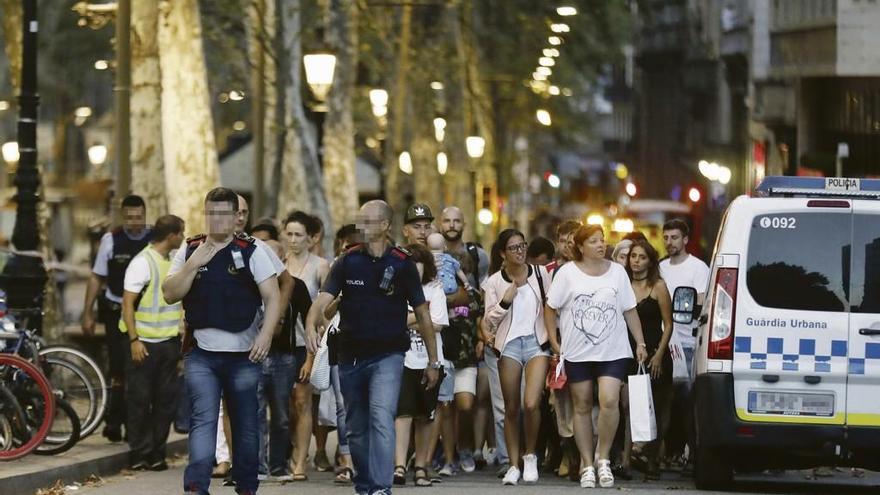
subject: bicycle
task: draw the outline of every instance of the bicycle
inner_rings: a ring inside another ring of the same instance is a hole
[[[0,451],[0,461],[14,460],[24,456],[35,450],[46,439],[55,417],[55,398],[49,381],[35,365],[19,356],[0,353],[0,415],[9,426],[3,428],[6,432],[0,443],[3,447]]]
[[[86,353],[74,347],[60,345],[46,346],[45,341],[32,330],[27,329],[27,323],[30,317],[41,311],[38,307],[33,309],[15,310],[11,328],[6,319],[2,320],[5,332],[0,332],[0,350],[23,356],[38,365],[50,380],[58,398],[66,400],[74,407],[81,423],[80,438],[84,438],[94,432],[101,423],[108,401],[108,388],[106,380],[97,363]],[[2,350],[3,339],[16,341]],[[57,443],[55,436],[50,436],[48,442]],[[22,321],[18,325],[15,316]]]

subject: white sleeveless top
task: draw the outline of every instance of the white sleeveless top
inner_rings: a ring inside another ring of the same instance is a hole
[[[287,268],[291,276],[301,279],[307,287],[311,300],[315,300],[319,292],[321,283],[318,272],[319,264],[322,258],[310,253],[305,264],[302,268],[299,273],[294,273],[288,264]],[[304,329],[302,322],[298,320],[296,323],[295,334],[296,341],[295,344],[298,347],[305,346]]]

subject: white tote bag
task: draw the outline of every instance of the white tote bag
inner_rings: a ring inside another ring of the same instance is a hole
[[[310,382],[317,392],[322,392],[330,388],[330,370],[327,341],[328,335],[332,329],[328,328],[323,334],[315,356],[310,378]]]
[[[657,429],[655,411],[653,401],[650,375],[646,374],[644,365],[640,364],[638,374],[629,376],[628,381],[631,433],[633,442],[648,442],[657,439]]]

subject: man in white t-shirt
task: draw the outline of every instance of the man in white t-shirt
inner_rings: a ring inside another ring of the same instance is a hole
[[[174,416],[177,392],[177,365],[180,355],[179,329],[182,312],[180,304],[166,304],[161,288],[170,268],[170,253],[180,245],[184,238],[184,221],[175,215],[164,215],[156,220],[150,244],[132,259],[125,272],[121,322],[119,330],[128,335],[130,343],[131,359],[126,370],[127,439],[131,450],[131,468],[135,470],[144,469],[162,471],[168,468],[165,458],[168,432]]]
[[[701,303],[707,289],[710,271],[708,266],[701,260],[689,254],[685,248],[689,239],[689,227],[685,221],[678,219],[674,219],[664,224],[663,231],[664,244],[669,257],[660,262],[660,272],[672,297],[676,288],[681,287],[693,287],[698,292],[698,301]],[[686,324],[674,323],[674,336],[681,345],[684,353],[688,368],[688,372],[692,377],[692,362],[696,341],[693,332],[696,323]]]
[[[698,300],[701,305],[708,286],[710,270],[704,262],[688,253],[685,248],[689,239],[689,227],[683,220],[673,219],[663,225],[663,238],[668,257],[660,263],[660,272],[672,297],[677,287],[692,287],[698,292]],[[686,383],[676,387],[674,393],[676,404],[682,408],[684,415],[675,415],[673,421],[680,423],[680,429],[673,426],[671,430],[681,430],[686,432],[687,443],[693,453],[694,439],[694,431],[692,427],[690,400],[690,380]],[[681,345],[689,376],[693,378],[693,360],[695,352],[696,340],[693,333],[696,324],[684,324],[674,323],[673,339]],[[666,454],[671,454],[675,451],[671,447]],[[690,456],[688,463],[692,462],[694,456]]]
[[[183,302],[187,325],[193,332],[195,347],[184,355],[184,373],[192,409],[192,419],[189,434],[189,463],[184,474],[184,491],[188,493],[208,493],[215,452],[216,432],[221,390],[229,408],[234,446],[232,472],[238,494],[255,494],[259,484],[257,477],[259,459],[258,410],[257,387],[261,372],[261,363],[268,354],[280,312],[280,300],[276,272],[267,250],[259,248],[251,237],[234,233],[235,216],[238,209],[238,197],[232,190],[223,187],[210,190],[205,199],[206,222],[209,234],[188,239],[185,247],[176,254],[162,289],[167,303]]]

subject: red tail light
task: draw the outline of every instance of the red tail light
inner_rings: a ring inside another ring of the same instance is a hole
[[[733,356],[737,279],[738,270],[734,268],[719,268],[716,277],[715,288],[710,317],[708,359],[721,359],[730,360]]]

